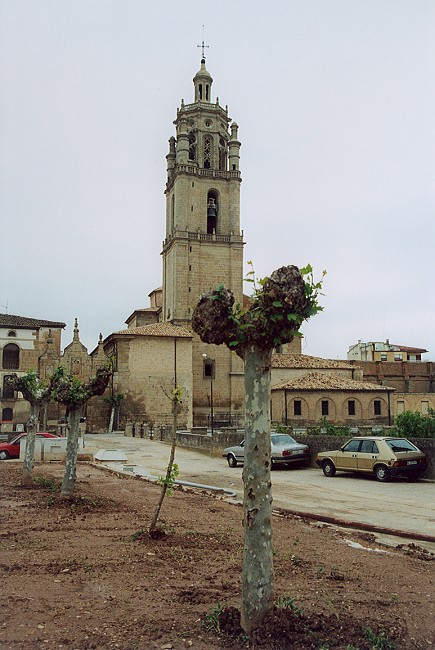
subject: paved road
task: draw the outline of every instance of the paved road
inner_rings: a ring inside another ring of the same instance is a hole
[[[416,539],[420,534],[432,539],[431,550],[435,550],[435,484],[423,481],[412,483],[399,479],[389,483],[381,483],[371,478],[343,474],[327,479],[320,470],[311,468],[299,469],[294,468],[289,470],[279,469],[272,473],[274,507],[302,513],[375,527],[379,529],[401,531]],[[177,447],[176,460],[180,470],[179,479],[236,490],[239,500],[243,497],[242,468],[229,468],[224,458],[218,458]],[[146,470],[151,474],[162,475],[166,468],[169,456],[169,445],[160,442],[137,438],[128,438],[118,434],[106,435],[87,435],[85,443],[88,449],[121,449],[128,455],[128,462]],[[109,466],[123,468],[124,463],[111,463]]]

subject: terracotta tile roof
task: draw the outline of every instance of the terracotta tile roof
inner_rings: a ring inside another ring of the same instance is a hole
[[[67,325],[62,322],[43,320],[8,314],[0,314],[0,326],[12,328],[22,328],[37,329],[42,327],[53,328],[63,328]]]
[[[272,390],[280,390],[284,389],[291,390],[319,390],[323,391],[327,390],[346,391],[390,391],[395,389],[383,386],[374,383],[357,381],[352,379],[320,373],[313,372],[290,380],[275,386],[272,386]]]
[[[114,333],[117,335],[142,336],[169,337],[186,338],[192,338],[192,334],[187,330],[181,327],[175,326],[169,323],[163,323],[159,322],[137,327],[126,329]]]
[[[319,369],[354,369],[355,366],[346,361],[339,361],[315,357],[302,354],[291,353],[287,354],[273,354],[272,359],[272,368],[296,368]]]

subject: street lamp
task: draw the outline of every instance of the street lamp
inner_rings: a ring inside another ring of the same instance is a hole
[[[212,359],[205,353],[203,353],[202,356],[204,360],[204,373],[207,377],[207,368],[211,369],[209,373],[210,377],[210,416],[211,430],[211,434],[213,437],[214,429],[214,423],[213,400],[213,379],[214,359]],[[211,363],[207,366],[207,359]]]

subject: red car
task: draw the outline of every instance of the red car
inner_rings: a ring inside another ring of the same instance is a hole
[[[0,443],[0,460],[5,460],[11,458],[19,458],[20,454],[20,444],[21,440],[27,436],[27,433],[20,433],[10,442],[6,442]],[[37,438],[56,438],[57,436],[53,434],[45,432],[38,432],[36,435]]]

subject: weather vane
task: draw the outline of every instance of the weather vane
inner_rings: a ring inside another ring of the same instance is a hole
[[[204,53],[205,48],[209,48],[209,46],[207,45],[205,45],[204,38],[204,25],[202,25],[202,29],[203,35],[202,43],[201,45],[197,45],[197,47],[201,47],[202,49],[202,59],[206,60],[205,59],[205,51]]]

